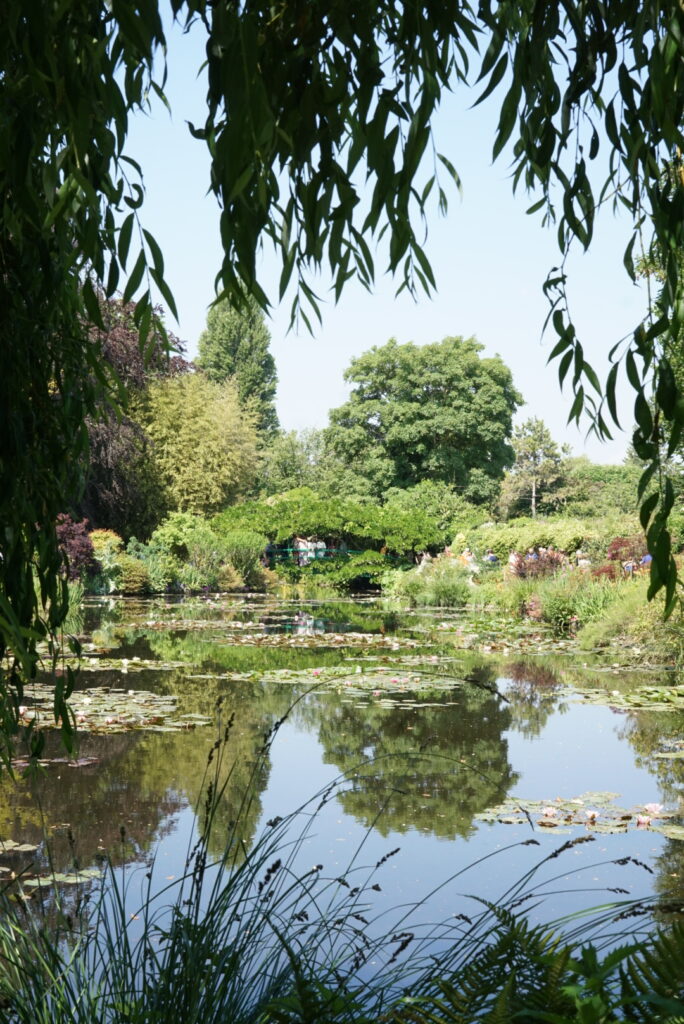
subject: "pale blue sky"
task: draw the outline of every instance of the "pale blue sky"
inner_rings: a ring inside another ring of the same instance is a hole
[[[382,277],[371,294],[351,283],[336,307],[331,300],[323,309],[323,323],[312,338],[303,326],[299,333],[288,332],[289,305],[276,308],[271,319],[272,349],[278,366],[278,412],[284,429],[325,426],[328,410],[344,401],[348,392],[342,376],[352,357],[395,336],[399,342],[429,343],[449,335],[476,336],[488,355],[498,353],[509,366],[526,403],[516,418],[542,417],[556,438],[599,462],[621,462],[630,437],[619,433],[613,442],[602,444],[565,424],[572,399],[559,391],[555,368],[545,366],[554,336],[540,337],[548,306],[541,290],[547,271],[559,261],[554,231],[541,228],[539,215],[525,216],[532,199],[512,196],[505,159],[492,166],[490,157],[497,102],[470,110],[474,95],[462,92],[446,101],[436,125],[436,147],[453,161],[463,182],[463,199],[450,187],[450,209],[445,219],[435,213],[429,223],[427,249],[439,287],[434,299],[394,298],[395,284]],[[163,246],[168,277],[178,305],[180,325],[171,325],[193,357],[214,291],[214,278],[221,261],[217,203],[207,192],[209,163],[202,143],[191,138],[185,121],[203,122],[204,86],[196,77],[203,51],[202,28],[187,37],[171,32],[168,91],[172,116],[157,102],[151,117],[138,117],[131,128],[129,153],[142,163],[147,191],[142,221]],[[604,211],[590,256],[575,255],[569,264],[572,309],[585,352],[599,370],[605,369],[607,352],[643,315],[645,295],[628,280],[621,261],[629,226]],[[264,284],[275,299],[277,270],[273,261],[264,260]],[[624,426],[630,427],[632,406],[628,387],[620,390]]]

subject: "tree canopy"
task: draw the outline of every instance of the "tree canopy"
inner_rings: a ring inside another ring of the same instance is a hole
[[[199,340],[199,355],[196,363],[212,381],[223,382],[230,378],[234,380],[240,401],[256,414],[258,427],[263,431],[273,433],[279,426],[274,403],[277,381],[275,361],[269,349],[270,335],[263,312],[254,298],[250,297],[243,306],[235,308],[225,301],[211,307],[207,317],[207,325]]]
[[[515,464],[506,478],[499,501],[500,506],[507,516],[518,507],[529,510],[532,517],[536,516],[539,503],[546,493],[561,481],[563,460],[569,453],[567,446],[560,447],[553,439],[550,432],[541,419],[533,417],[516,427],[513,434],[512,443],[515,454]]]
[[[137,416],[151,442],[148,458],[150,471],[159,481],[160,501],[168,510],[208,515],[218,512],[227,504],[246,493],[253,486],[258,465],[255,417],[241,407],[233,382],[214,383],[195,373],[154,382],[150,385]]]
[[[666,460],[679,446],[684,425],[684,395],[669,361],[684,322],[683,219],[684,7],[670,2],[538,3],[445,4],[439,0],[324,0],[318,4],[171,0],[173,17],[206,33],[207,116],[191,130],[211,154],[211,188],[219,200],[224,257],[218,279],[219,295],[239,307],[249,293],[268,304],[257,275],[257,255],[264,237],[272,240],[282,263],[280,297],[293,285],[293,314],[318,312],[311,276],[329,267],[337,296],[353,275],[370,288],[376,272],[371,245],[381,239],[381,260],[404,288],[433,287],[433,274],[422,247],[424,212],[434,200],[445,209],[444,178],[458,181],[456,170],[432,148],[432,119],[444,90],[468,86],[472,68],[479,67],[479,101],[503,88],[493,156],[511,147],[514,184],[533,192],[531,209],[557,224],[560,259],[547,281],[560,379],[573,388],[572,419],[588,411],[600,435],[619,417],[615,384],[623,369],[636,395],[634,448],[645,466],[640,483],[641,515],[653,557],[650,596],[665,586],[667,608],[675,605],[677,574],[666,523],[675,495]],[[39,641],[53,632],[66,615],[66,590],[59,582],[60,554],[53,523],[83,479],[87,448],[86,416],[94,407],[94,381],[108,378],[88,325],[102,325],[97,293],[137,300],[135,316],[141,347],[166,333],[154,311],[154,289],[175,313],[159,246],[141,222],[141,170],[126,152],[129,117],[163,91],[166,42],[158,0],[135,5],[122,0],[34,0],[5,5],[0,45],[0,293],[0,520],[0,658],[11,650],[1,717],[8,730],[16,720],[22,680],[36,673]],[[591,246],[598,207],[610,202],[623,205],[635,226],[623,260],[630,275],[641,236],[660,253],[664,285],[658,302],[630,336],[616,341],[605,386],[589,363],[568,311],[566,260],[572,243]],[[54,711],[67,720],[61,683]]]
[[[499,357],[481,359],[482,346],[473,339],[451,338],[430,345],[398,344],[394,339],[353,360],[344,378],[353,385],[349,401],[330,413],[329,444],[349,465],[361,468],[379,497],[390,487],[408,488],[426,480],[441,481],[457,489],[468,501],[483,502],[491,499],[506,467],[513,463],[514,454],[509,442],[513,415],[522,399],[514,387],[510,372]]]

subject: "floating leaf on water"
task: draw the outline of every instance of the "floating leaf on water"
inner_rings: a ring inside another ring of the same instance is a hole
[[[684,840],[684,826],[675,824],[657,825],[652,824],[649,830],[658,832],[671,839],[680,840]]]

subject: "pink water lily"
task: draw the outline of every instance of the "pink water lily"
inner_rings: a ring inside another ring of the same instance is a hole
[[[320,676],[321,672],[321,670],[319,669],[315,669],[312,671],[312,675],[318,677],[316,676]]]
[[[647,815],[639,814],[636,817],[636,821],[637,827],[648,827],[651,823],[651,817]]]
[[[558,815],[558,811],[556,807],[551,806],[547,806],[542,809],[543,816],[547,818],[556,818]]]
[[[644,805],[644,809],[647,811],[650,816],[657,817],[663,809],[663,805],[659,803],[648,803]]]
[[[588,809],[584,811],[587,818],[590,822],[595,821],[599,815],[598,810]]]

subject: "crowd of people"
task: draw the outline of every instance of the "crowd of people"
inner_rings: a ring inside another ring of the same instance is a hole
[[[593,564],[587,552],[579,549],[570,554],[551,545],[547,547],[539,545],[530,548],[524,553],[514,550],[510,552],[504,572],[508,576],[522,578],[547,575],[566,569],[577,568],[581,570],[589,570]],[[483,568],[499,565],[499,558],[491,548],[487,550],[480,563],[469,547],[465,547],[461,553],[457,555],[448,546],[440,556],[454,560],[475,575]],[[652,555],[645,554],[639,558],[631,558],[621,564],[623,572],[630,576],[649,568]],[[419,556],[418,571],[424,570],[434,558],[427,552]]]

